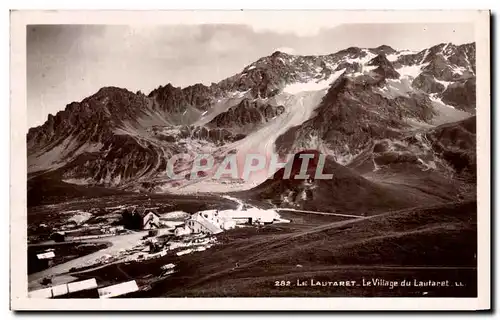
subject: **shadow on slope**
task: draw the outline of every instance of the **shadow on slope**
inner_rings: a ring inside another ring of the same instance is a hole
[[[331,179],[314,179],[315,173],[318,167],[320,152],[313,150],[298,152],[291,162],[292,168],[290,179],[284,178],[286,167],[276,172],[274,176],[256,187],[239,195],[248,199],[259,200],[264,202],[268,201],[279,207],[299,207],[306,210],[371,214],[385,210],[400,209],[415,206],[422,203],[431,204],[443,202],[443,198],[416,190],[401,190],[395,185],[386,185],[368,180],[350,169],[335,162],[331,156],[326,157],[322,173],[333,175]],[[311,176],[308,180],[293,178],[300,170],[302,159],[298,158],[303,154],[312,154],[314,158],[310,162],[306,172]]]
[[[67,183],[62,181],[58,178],[46,174],[31,178],[27,182],[27,203],[28,207],[47,204],[54,204],[77,199],[80,198],[96,198],[113,195],[119,195],[132,194],[131,192],[127,192],[115,189],[93,186],[79,185]]]

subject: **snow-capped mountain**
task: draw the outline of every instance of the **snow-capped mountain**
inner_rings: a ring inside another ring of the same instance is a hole
[[[190,163],[179,161],[174,170],[187,178],[173,182],[166,174],[167,161],[172,155],[182,153],[192,154],[209,153],[218,161],[228,154],[235,154],[239,158],[250,153],[268,155],[276,152],[281,154],[294,153],[306,149],[319,150],[341,165],[352,164],[378,141],[402,141],[418,133],[422,134],[440,125],[465,119],[475,114],[475,44],[454,45],[449,43],[434,46],[418,52],[398,51],[388,46],[373,48],[351,47],[333,54],[317,56],[302,56],[276,52],[245,67],[240,73],[209,86],[198,84],[181,89],[170,84],[157,88],[147,95],[113,87],[106,87],[80,102],[69,103],[65,110],[49,116],[43,125],[29,130],[27,137],[29,176],[47,175],[70,183],[162,192],[229,191],[249,188],[269,178],[264,173],[251,184],[209,178],[192,181],[188,177]]]

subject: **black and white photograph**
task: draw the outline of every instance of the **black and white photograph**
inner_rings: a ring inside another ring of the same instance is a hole
[[[40,12],[31,19],[21,10],[12,15],[13,48],[20,43],[10,76],[21,84],[12,91],[11,118],[21,125],[11,139],[19,155],[11,163],[19,178],[11,196],[11,247],[15,257],[11,260],[12,304],[26,310],[30,301],[40,308],[72,309],[74,298],[102,309],[107,301],[124,300],[130,310],[145,308],[138,301],[155,298],[160,308],[172,309],[175,298],[258,298],[288,301],[280,298],[384,298],[418,298],[418,302],[406,303],[412,309],[433,300],[436,308],[460,309],[483,296],[489,305],[489,283],[481,282],[481,276],[489,278],[489,147],[489,15],[488,11],[409,13],[360,12],[311,11],[155,12],[149,20],[144,12],[109,13],[109,23],[91,12]],[[444,304],[435,298],[458,298]],[[185,302],[184,309],[198,308]]]

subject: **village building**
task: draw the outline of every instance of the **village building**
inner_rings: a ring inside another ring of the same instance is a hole
[[[177,235],[189,234],[194,233],[216,234],[235,228],[237,224],[269,224],[277,222],[290,222],[287,220],[281,219],[278,213],[271,209],[267,210],[256,208],[250,208],[246,210],[207,210],[198,212],[194,214],[187,220],[185,225],[176,228],[175,233]]]
[[[227,230],[235,228],[236,222],[232,219],[226,215],[221,215],[218,210],[204,210],[206,211],[201,211],[194,214],[186,221],[186,225],[190,230],[191,233],[196,233],[217,234]]]
[[[98,289],[99,298],[103,299],[104,298],[110,298],[120,296],[125,294],[134,292],[139,290],[139,288],[135,280],[131,280],[131,281],[121,283],[101,288]]]
[[[124,227],[128,229],[135,230],[143,230],[156,229],[161,227],[162,225],[160,216],[155,210],[147,209],[143,207],[132,207],[125,210],[122,214],[122,222]]]
[[[147,211],[147,212],[143,217],[143,229],[147,230],[152,229],[156,229],[161,227],[160,217],[156,212],[152,211]]]
[[[37,254],[37,258],[40,260],[47,260],[51,259],[55,257],[55,255],[54,251],[49,251],[45,252]]]
[[[122,232],[124,230],[124,226],[105,226],[100,229],[102,233],[107,233],[114,234]]]
[[[186,224],[180,225],[175,228],[174,232],[175,236],[181,236],[188,235],[192,233],[191,229],[187,226],[187,222]]]
[[[53,264],[53,260],[55,257],[55,253],[56,252],[47,250],[47,251],[40,253],[36,254],[36,261],[33,266],[34,267],[40,269],[45,269],[51,267]]]
[[[69,283],[54,286],[36,290],[29,292],[28,295],[31,298],[86,298],[91,298],[98,297],[97,287],[97,283],[95,278]]]
[[[280,220],[279,214],[275,211],[271,209],[268,210],[256,208],[249,208],[245,210],[225,210],[220,212],[220,214],[228,218],[234,220],[238,224],[270,224],[276,222]]]

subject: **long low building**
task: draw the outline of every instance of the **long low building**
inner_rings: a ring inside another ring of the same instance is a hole
[[[175,230],[175,234],[179,236],[194,233],[198,233],[217,234],[227,230],[235,228],[237,224],[269,224],[275,222],[288,222],[282,218],[275,210],[269,209],[250,208],[246,210],[207,210],[198,212],[194,214],[186,221],[185,225],[179,227]]]
[[[95,278],[63,284],[41,289],[32,291],[27,294],[31,298],[45,298],[66,297],[75,293],[86,291],[87,292],[95,290],[97,295],[97,291],[96,289],[98,286]],[[90,295],[93,295],[93,292],[90,292]]]
[[[55,299],[78,298],[110,298],[119,296],[140,290],[135,280],[100,288],[99,289],[95,278],[58,285],[29,292],[28,295],[30,298],[41,299]]]
[[[99,298],[110,298],[120,296],[129,293],[135,292],[139,290],[138,286],[135,280],[131,280],[133,281],[130,281],[98,289]]]
[[[224,210],[219,212],[220,215],[227,217],[240,223],[247,223],[251,224],[256,223],[272,223],[279,220],[280,216],[275,210],[271,209],[250,208],[246,210]]]

